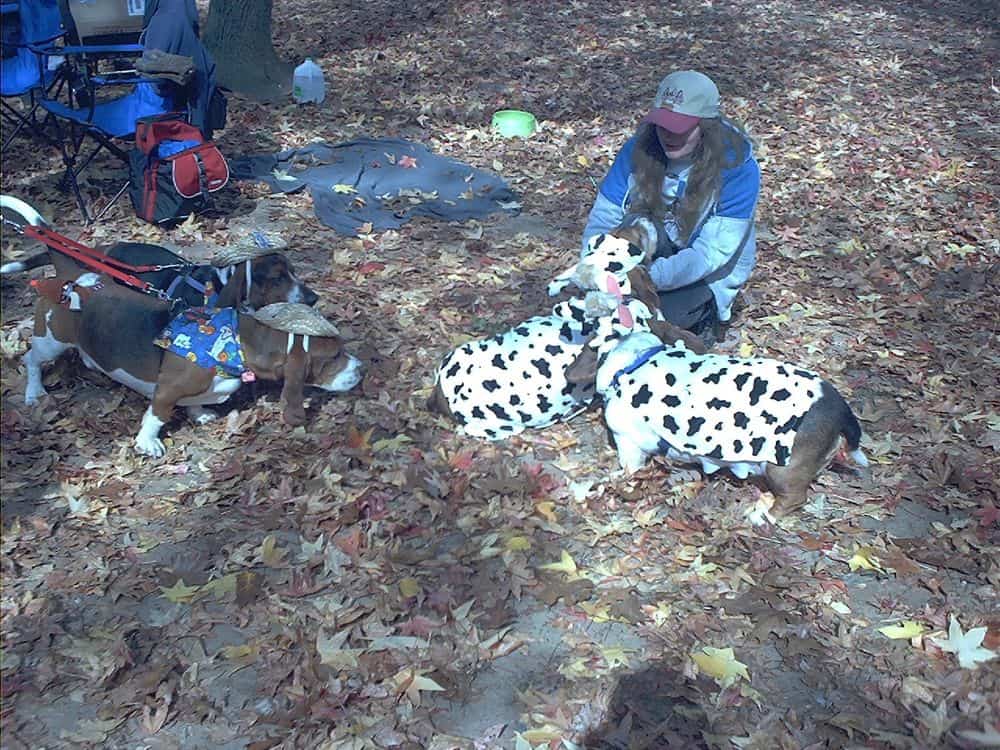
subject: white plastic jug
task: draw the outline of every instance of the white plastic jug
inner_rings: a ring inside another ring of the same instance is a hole
[[[292,91],[294,100],[299,104],[311,102],[320,103],[325,99],[325,83],[322,70],[311,58],[307,58],[304,62],[295,68],[293,79],[293,87]]]

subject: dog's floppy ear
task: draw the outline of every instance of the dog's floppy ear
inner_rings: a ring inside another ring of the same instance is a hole
[[[596,379],[599,357],[597,351],[585,345],[580,353],[566,369],[564,374],[568,383],[572,384],[593,383]]]
[[[284,368],[284,381],[281,396],[281,401],[283,405],[283,419],[287,425],[296,426],[304,424],[306,420],[304,405],[304,388],[308,363],[308,355],[304,348],[302,336],[296,336],[293,346],[286,356]]]
[[[627,276],[631,290],[631,294],[642,302],[654,314],[660,307],[660,302],[658,293],[646,266],[640,265],[628,272]]]
[[[648,324],[651,332],[659,338],[665,345],[672,346],[679,338],[684,344],[685,348],[697,354],[705,354],[708,350],[701,338],[687,330],[682,329],[674,324],[664,320],[650,320]]]
[[[643,262],[651,260],[656,251],[659,237],[662,233],[653,219],[643,214],[632,214],[626,216],[619,227],[611,231],[614,236],[625,239],[631,244],[641,249],[644,255]]]
[[[237,308],[243,299],[246,280],[246,263],[241,262],[236,265],[227,281],[219,293],[216,306],[221,308],[230,307]]]

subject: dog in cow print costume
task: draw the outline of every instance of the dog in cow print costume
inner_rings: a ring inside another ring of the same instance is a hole
[[[594,382],[567,383],[565,370],[586,347],[596,347],[617,340],[634,331],[652,331],[670,341],[681,339],[703,352],[700,339],[662,320],[656,301],[656,292],[641,265],[651,242],[655,247],[655,231],[649,221],[639,220],[592,239],[592,250],[576,265],[559,276],[548,289],[552,295],[573,283],[589,292],[583,297],[571,298],[555,305],[550,315],[533,317],[498,335],[464,344],[446,355],[436,372],[434,389],[427,407],[456,421],[466,434],[491,440],[505,439],[528,428],[544,427],[572,417],[590,403],[594,395]]]
[[[805,504],[810,483],[824,469],[844,438],[852,459],[861,466],[869,465],[859,446],[863,431],[849,406],[833,386],[811,371],[772,359],[694,353],[680,345],[669,346],[650,334],[638,332],[586,352],[567,371],[568,382],[595,382],[597,392],[604,397],[606,423],[613,436],[621,467],[628,473],[642,468],[650,456],[658,454],[682,461],[700,463],[706,475],[726,467],[739,478],[762,474],[777,499],[770,513],[776,517]]]

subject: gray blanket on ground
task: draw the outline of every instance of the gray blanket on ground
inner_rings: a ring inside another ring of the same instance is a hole
[[[355,235],[370,222],[372,231],[398,228],[416,214],[454,222],[480,218],[499,210],[517,211],[520,207],[516,195],[500,177],[456,160],[433,154],[423,145],[395,139],[361,139],[336,145],[320,143],[275,154],[238,157],[229,160],[232,176],[237,179],[262,181],[278,192],[292,192],[309,187],[318,219],[341,234]]]

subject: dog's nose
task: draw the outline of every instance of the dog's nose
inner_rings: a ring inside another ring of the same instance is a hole
[[[303,286],[303,296],[305,304],[311,306],[315,305],[319,298],[317,294],[308,287]]]

